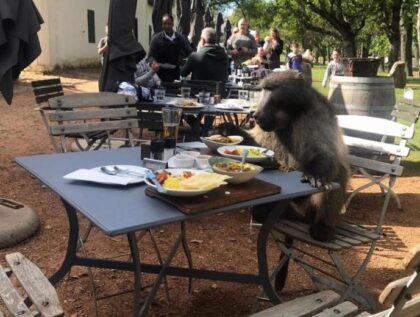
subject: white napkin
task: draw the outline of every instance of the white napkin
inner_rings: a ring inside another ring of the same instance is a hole
[[[79,169],[64,176],[62,178],[73,180],[78,180],[105,184],[118,185],[126,185],[141,182],[145,179],[142,177],[131,175],[109,175],[97,170],[93,169]]]

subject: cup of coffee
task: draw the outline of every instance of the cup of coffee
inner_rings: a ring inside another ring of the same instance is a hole
[[[191,87],[181,87],[181,96],[184,98],[190,98],[191,92]]]
[[[164,131],[164,138],[172,138],[177,139],[178,135],[179,126],[182,114],[182,109],[169,107],[163,107],[162,110],[163,125]]]

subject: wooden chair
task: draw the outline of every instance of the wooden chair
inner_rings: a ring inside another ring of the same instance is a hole
[[[359,308],[351,302],[347,301],[339,304],[340,300],[340,295],[331,290],[327,290],[316,293],[289,301],[252,315],[252,317],[307,317],[311,316],[324,317],[352,316],[361,317],[416,317],[420,316],[420,296],[413,297],[420,292],[420,244],[410,251],[403,261],[403,265],[406,270],[415,272],[411,276],[394,281],[388,284],[379,296],[379,302],[385,306],[390,308],[374,314],[366,312],[359,312]]]
[[[20,253],[18,252],[6,255],[6,260],[10,268],[3,268],[0,264],[0,296],[11,315],[16,317],[27,316],[41,316],[45,317],[64,316],[64,312],[61,306],[56,292],[54,288],[38,267]],[[26,292],[25,299],[21,295],[21,288]],[[13,281],[20,282],[20,287],[14,285]],[[37,312],[30,310],[30,306],[34,306]],[[9,278],[13,274],[17,279]],[[1,310],[0,316],[3,317]]]
[[[49,107],[43,111],[48,132],[57,151],[68,152],[67,139],[76,139],[81,150],[97,149],[106,143],[110,149],[112,146],[111,140],[124,140],[132,145],[134,141],[132,133],[132,129],[138,127],[137,110],[135,107],[135,101],[133,97],[114,93],[104,92],[99,93],[84,93],[55,97],[48,100]],[[117,130],[124,130],[126,134],[126,138],[116,138],[111,133]],[[85,144],[81,145],[80,138],[84,138]],[[59,142],[55,139],[58,138]]]
[[[349,161],[352,167],[368,178],[371,182],[353,191],[348,200],[347,205],[356,194],[365,188],[375,185],[379,186],[385,195],[375,228],[368,228],[349,222],[344,219],[337,225],[334,239],[325,243],[313,239],[309,233],[309,225],[296,221],[282,220],[274,225],[273,235],[282,253],[279,264],[273,272],[275,286],[278,291],[284,287],[287,275],[288,260],[292,260],[305,270],[313,282],[319,289],[332,288],[341,293],[340,302],[349,298],[373,309],[375,305],[370,297],[359,285],[359,281],[367,266],[374,251],[378,240],[382,235],[382,226],[387,211],[390,198],[396,196],[392,189],[397,177],[402,174],[401,159],[409,154],[409,149],[406,145],[408,139],[413,137],[414,129],[390,120],[362,116],[342,115],[337,117],[340,127],[354,131],[379,135],[379,139],[384,135],[400,140],[399,144],[368,140],[361,137],[344,136],[344,140],[351,150],[349,157]],[[355,273],[348,273],[342,263],[341,252],[361,245],[368,246],[366,254],[359,267]],[[329,261],[300,247],[298,242],[302,242],[318,248],[327,253]],[[388,180],[388,184],[383,183]]]
[[[414,126],[417,122],[420,114],[420,103],[409,99],[403,98],[399,100],[398,100],[391,114],[392,118],[393,121],[402,120],[407,123]]]

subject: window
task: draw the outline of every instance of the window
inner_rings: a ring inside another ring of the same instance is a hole
[[[95,12],[92,10],[87,10],[87,16],[88,34],[88,42],[91,43],[96,43],[95,28]]]

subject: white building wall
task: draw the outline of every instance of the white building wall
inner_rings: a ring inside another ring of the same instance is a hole
[[[97,53],[97,43],[101,37],[105,35],[104,27],[108,20],[109,0],[33,0],[45,21],[38,34],[40,39],[42,52],[39,58],[31,65],[46,70],[50,70],[56,67],[78,67],[99,64],[101,58]],[[147,51],[149,44],[149,24],[151,27],[152,6],[148,5],[146,0],[138,0],[136,16],[138,20],[138,33],[140,42]],[[87,10],[93,10],[95,13],[95,43],[88,43],[88,29]]]

